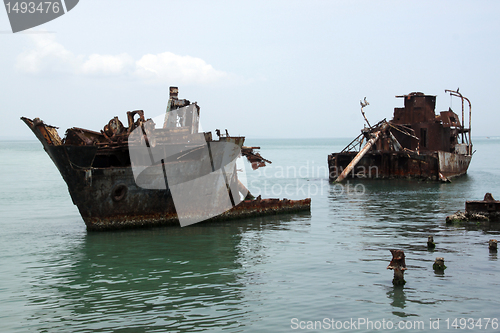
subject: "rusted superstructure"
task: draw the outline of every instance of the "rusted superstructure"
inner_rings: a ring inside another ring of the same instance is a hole
[[[333,153],[328,156],[329,174],[329,180],[339,182],[346,178],[411,178],[448,181],[450,178],[466,174],[473,153],[472,148],[470,124],[471,110],[470,101],[457,91],[445,90],[452,96],[460,97],[462,104],[462,119],[451,109],[435,114],[436,96],[415,92],[402,96],[395,96],[404,99],[404,107],[395,107],[393,119],[389,121],[383,120],[372,127],[365,117],[368,126],[363,129],[361,134],[348,145],[339,153]],[[468,127],[465,126],[465,102],[468,102]],[[363,108],[369,104],[365,100],[361,105],[361,111],[364,117]]]
[[[224,135],[217,131],[218,140],[213,139],[211,131],[198,133],[200,107],[186,99],[178,99],[178,89],[172,86],[163,127],[157,127],[151,119],[145,119],[143,110],[127,112],[128,126],[124,126],[118,117],[114,117],[100,132],[74,127],[67,130],[63,139],[58,135],[57,128],[46,124],[40,119],[21,118],[35,134],[58,169],[67,185],[73,202],[78,208],[88,230],[100,230],[130,227],[161,225],[179,225],[178,217],[167,177],[145,179],[151,182],[160,180],[160,184],[138,185],[131,161],[131,150],[146,147],[150,151],[161,152],[174,149],[177,153],[146,168],[145,177],[151,176],[154,172],[164,174],[166,167],[183,174],[184,179],[190,179],[226,166],[221,164],[228,154],[241,154],[249,159],[254,169],[271,163],[253,150],[259,147],[243,147],[244,137],[230,136],[226,130]],[[212,191],[228,191],[233,206],[230,210],[211,218],[211,220],[226,219],[291,212],[310,209],[310,199],[299,200],[255,199],[238,179],[236,167],[225,170],[226,184]],[[200,145],[194,141],[199,140],[210,147],[210,154],[202,155]],[[193,203],[192,210],[193,214],[204,214],[203,209]],[[235,200],[239,195],[245,198],[238,204]],[[203,170],[206,165],[211,165],[211,170]],[[228,149],[228,142],[235,148]],[[179,112],[173,117],[173,109]]]

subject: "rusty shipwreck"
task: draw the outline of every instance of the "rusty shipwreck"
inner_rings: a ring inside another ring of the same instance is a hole
[[[238,178],[235,160],[243,154],[251,163],[253,168],[261,167],[270,162],[253,151],[259,147],[243,147],[245,138],[215,131],[219,139],[214,139],[211,132],[199,132],[200,106],[185,99],[179,99],[177,87],[171,87],[163,126],[157,126],[152,119],[145,119],[143,110],[127,112],[128,127],[124,126],[116,116],[100,132],[74,127],[67,130],[63,139],[58,135],[57,128],[46,124],[40,119],[21,118],[35,134],[58,169],[67,185],[72,201],[78,208],[88,230],[100,230],[159,225],[187,225],[206,220],[231,219],[298,211],[310,209],[310,199],[296,200],[254,198]]]
[[[458,97],[461,101],[461,118],[450,108],[437,114],[435,112],[436,96],[415,92],[402,96],[395,96],[404,99],[404,107],[395,107],[393,119],[389,121],[384,120],[372,126],[368,121],[363,110],[369,103],[361,100],[361,112],[368,126],[363,129],[360,135],[344,148],[341,152],[328,155],[329,180],[339,182],[347,178],[412,178],[426,180],[438,180],[447,181],[451,178],[466,174],[473,154],[471,138],[471,102],[458,91],[444,90],[453,97]],[[464,126],[468,112],[468,127]],[[465,103],[469,104],[467,113],[465,109]]]
[[[500,221],[500,201],[494,199],[491,193],[486,193],[483,200],[469,200],[465,202],[465,211],[463,212],[459,211],[451,215],[446,217],[446,223],[465,222],[496,222]]]

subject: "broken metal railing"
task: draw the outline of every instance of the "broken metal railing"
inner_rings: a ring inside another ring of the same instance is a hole
[[[341,152],[341,153],[348,152],[359,152],[361,149],[365,138],[369,139],[369,134],[367,133],[371,133],[375,131],[385,122],[386,122],[386,119],[383,119],[383,120],[368,129],[363,129],[361,134],[349,143]]]
[[[389,122],[390,123],[388,123],[390,127],[400,132],[405,135],[417,140],[418,141],[420,141],[421,140],[410,132],[414,132],[413,129],[407,127],[403,125],[393,124]]]
[[[456,91],[446,89],[445,92],[450,93],[451,96],[459,97],[461,99],[462,115],[461,129],[462,135],[462,145],[464,142],[467,146],[468,153],[470,156],[472,148],[471,131],[471,103],[469,99],[465,97],[460,93],[458,88]],[[464,117],[465,113],[464,106],[464,100],[468,102],[469,110],[469,126],[467,130],[464,125],[465,121]],[[466,134],[464,133],[468,133],[468,135]]]

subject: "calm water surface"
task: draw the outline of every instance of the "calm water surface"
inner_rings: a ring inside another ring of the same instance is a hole
[[[248,140],[247,145],[262,146],[261,154],[274,162],[265,168],[249,172],[247,181],[252,192],[263,197],[312,198],[312,212],[209,224],[197,224],[183,228],[163,228],[97,233],[88,233],[60,175],[37,141],[0,142],[0,251],[0,332],[294,332],[316,321],[323,323],[325,319],[348,321],[364,318],[373,322],[402,322],[409,327],[417,322],[424,322],[423,332],[429,330],[430,320],[440,319],[439,329],[445,331],[454,318],[493,318],[500,318],[500,265],[496,253],[489,253],[487,240],[499,237],[500,226],[493,224],[446,225],[444,217],[464,208],[464,200],[481,199],[487,191],[500,199],[500,139],[475,139],[475,153],[468,175],[447,184],[412,181],[352,181],[342,187],[328,184],[326,170],[327,154],[341,149],[350,139],[270,140]],[[405,250],[408,271],[404,274],[407,282],[404,288],[392,286],[392,271],[387,270],[393,248]],[[447,267],[444,273],[433,272],[432,265],[436,257],[444,257]],[[425,243],[429,234],[435,235],[436,249],[429,252]],[[385,331],[359,325],[347,331]],[[486,330],[484,326],[473,331],[500,331],[489,326]],[[328,331],[327,326],[317,328],[303,331]],[[411,331],[404,328],[393,331]]]

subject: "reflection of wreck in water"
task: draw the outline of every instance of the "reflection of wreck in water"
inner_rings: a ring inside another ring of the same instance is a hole
[[[42,331],[55,332],[67,330],[68,321],[64,320],[71,313],[71,327],[74,332],[87,331],[91,325],[113,331],[120,331],[124,327],[141,330],[147,321],[150,331],[183,331],[196,331],[210,327],[241,328],[242,324],[238,319],[244,312],[251,311],[244,307],[242,290],[244,286],[238,279],[237,271],[242,267],[238,262],[239,256],[238,245],[247,229],[247,224],[235,223],[242,231],[232,225],[226,228],[213,228],[197,224],[189,228],[159,228],[155,230],[133,230],[129,232],[89,233],[66,248],[53,249],[54,255],[46,257],[43,272],[32,285],[27,297],[29,301],[26,311],[29,315],[30,326]]]
[[[127,232],[90,233],[64,240],[67,246],[47,246],[43,256],[32,260],[40,268],[33,272],[33,282],[22,297],[28,301],[23,310],[23,317],[28,319],[18,324],[26,330],[49,332],[66,332],[70,324],[72,332],[86,332],[92,327],[111,332],[120,332],[125,326],[130,331],[143,331],[146,324],[149,332],[194,332],[225,329],[230,332],[243,331],[260,312],[248,306],[249,302],[262,301],[260,292],[252,292],[252,283],[267,283],[269,279],[265,272],[257,273],[247,266],[257,267],[273,258],[266,243],[268,232],[306,230],[310,228],[310,212],[231,221],[231,223],[213,222],[219,227],[213,228],[211,224],[200,223],[187,228],[158,228],[150,230],[131,230]]]
[[[68,187],[73,202],[78,208],[89,230],[158,225],[163,224],[186,225],[208,219],[224,219],[273,214],[310,209],[310,199],[298,200],[254,199],[237,177],[236,160],[240,153],[248,158],[254,168],[270,163],[252,150],[259,147],[243,147],[245,137],[234,137],[217,130],[218,140],[213,140],[211,132],[198,132],[200,106],[185,99],[177,99],[177,87],[171,87],[169,101],[163,127],[157,128],[151,119],[145,119],[143,110],[127,112],[128,124],[127,128],[115,117],[99,132],[74,127],[67,130],[64,140],[60,138],[55,127],[47,125],[39,119],[21,118],[35,134],[59,170]]]
[[[446,181],[450,178],[466,174],[473,153],[470,128],[471,106],[470,101],[457,91],[445,90],[452,96],[460,97],[462,104],[462,119],[450,109],[435,115],[435,108],[436,96],[427,95],[415,92],[399,97],[404,98],[404,108],[394,108],[394,118],[390,121],[383,120],[372,127],[365,118],[369,127],[363,129],[361,134],[339,153],[334,153],[328,156],[329,174],[330,181],[341,181],[347,177],[370,178],[414,178]],[[469,127],[465,128],[464,104],[466,100],[469,105]],[[365,100],[362,104],[361,111],[364,117],[363,107],[369,104]]]

